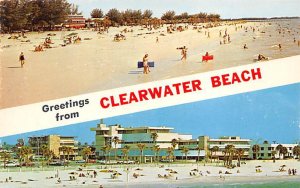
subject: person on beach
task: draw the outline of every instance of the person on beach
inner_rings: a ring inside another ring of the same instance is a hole
[[[282,48],[281,44],[278,44],[279,50],[283,49]]]
[[[245,49],[249,49],[248,48],[246,44],[245,43],[243,48]]]
[[[147,73],[150,72],[149,66],[148,63],[148,54],[145,54],[144,58],[143,56],[143,65],[144,69],[143,73],[145,74],[149,74]]]
[[[182,56],[181,60],[186,60],[187,58],[187,49],[185,45],[181,50],[181,54]]]
[[[159,43],[159,40],[157,36],[156,39],[156,43]]]
[[[23,66],[25,63],[25,58],[23,53],[22,51],[19,57],[19,60],[21,64],[22,69],[23,67]]]

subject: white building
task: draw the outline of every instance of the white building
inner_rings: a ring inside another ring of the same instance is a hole
[[[277,159],[282,159],[283,157],[283,155],[279,155],[279,151],[277,150],[276,149],[279,144],[270,144],[267,142],[266,142],[262,144],[258,144],[260,148],[258,154],[257,159],[272,159],[274,154],[274,157]],[[282,146],[287,148],[287,153],[285,156],[285,158],[295,158],[295,156],[293,154],[293,148],[299,144],[281,144]],[[253,147],[252,145],[250,152],[250,156],[251,158],[255,158],[255,153],[253,153],[252,148]]]
[[[123,127],[119,124],[107,126],[103,123],[99,123],[96,128],[91,128],[91,131],[95,131],[96,147],[96,154],[103,157],[104,153],[100,150],[105,146],[110,145],[112,148],[111,155],[114,156],[114,148],[117,147],[117,156],[122,156],[122,149],[125,145],[130,147],[129,156],[132,159],[138,159],[140,155],[140,151],[137,144],[145,144],[145,149],[143,153],[146,158],[145,160],[152,160],[154,155],[152,148],[156,145],[160,147],[159,158],[161,159],[167,156],[167,149],[173,146],[172,144],[172,140],[176,142],[176,145],[174,149],[174,157],[178,158],[182,158],[183,153],[182,152],[183,147],[189,148],[188,157],[190,159],[196,159],[198,156],[198,150],[195,149],[198,147],[198,140],[192,139],[192,135],[188,134],[181,134],[173,132],[174,128],[162,126],[158,127],[147,126],[137,127]],[[113,141],[116,136],[120,141],[116,145]],[[203,158],[205,154],[204,150],[200,151],[200,156]]]

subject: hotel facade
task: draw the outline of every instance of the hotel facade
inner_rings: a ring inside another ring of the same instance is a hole
[[[70,160],[74,160],[78,153],[77,141],[76,141],[74,136],[69,136],[51,135],[47,135],[45,136],[35,136],[29,137],[28,143],[31,148],[32,146],[33,152],[36,156],[41,156],[42,152],[41,148],[44,144],[45,145],[47,146],[49,150],[53,151],[55,157],[62,159],[62,158],[66,157],[66,155],[62,150],[63,147],[68,147],[72,148],[72,152],[68,155]]]
[[[297,157],[293,155],[293,148],[299,145],[297,144],[273,144],[266,142],[262,144],[258,144],[259,148],[259,150],[257,154],[258,155],[256,158],[259,159],[267,160],[268,159],[272,159],[273,157],[273,156],[277,159],[283,159],[283,155],[281,154],[280,156],[279,151],[279,150],[276,149],[278,145],[282,145],[283,147],[287,148],[287,154],[285,154],[285,157],[288,158],[295,158]],[[252,159],[255,159],[255,156],[256,155],[252,150],[252,148],[251,147],[250,153],[251,154],[249,154]]]
[[[249,139],[243,139],[238,136],[225,136],[217,138],[211,138],[208,136],[199,136],[199,144],[200,148],[204,149],[206,152],[210,151],[215,147],[219,148],[217,149],[219,150],[212,152],[214,153],[214,157],[221,159],[224,157],[224,152],[227,145],[233,145],[235,149],[243,149],[244,153],[243,152],[242,158],[246,159],[249,158],[249,154],[251,146],[251,140]]]
[[[95,132],[95,136],[96,156],[102,158],[108,155],[113,157],[116,151],[119,159],[122,155],[123,157],[122,149],[125,145],[129,147],[129,158],[132,160],[138,160],[141,154],[137,144],[144,144],[145,146],[143,153],[144,157],[143,161],[153,161],[155,154],[152,148],[156,145],[160,147],[159,158],[160,160],[164,160],[168,154],[167,152],[168,148],[175,146],[173,154],[176,159],[188,159],[192,160],[203,159],[210,151],[214,146],[218,146],[218,151],[214,152],[214,157],[223,158],[226,145],[234,145],[235,149],[243,148],[244,152],[242,158],[246,159],[249,158],[249,151],[251,147],[250,143],[251,139],[242,139],[237,136],[232,136],[222,137],[215,139],[208,136],[200,136],[196,139],[192,139],[192,135],[173,132],[174,128],[165,126],[157,127],[146,126],[140,127],[123,127],[117,124],[108,126],[102,122],[96,126],[90,130]],[[106,146],[111,146],[111,150],[110,154],[105,154],[102,148]],[[113,142],[115,137],[119,139],[118,143]],[[154,140],[153,135],[157,135]]]
[[[125,128],[118,124],[114,125],[106,126],[107,124],[99,123],[96,128],[91,128],[91,131],[95,131],[96,147],[96,155],[104,158],[104,154],[101,149],[102,148],[108,145],[110,145],[112,148],[111,156],[114,156],[114,148],[116,148],[118,157],[122,157],[122,147],[127,146],[130,148],[129,153],[129,160],[138,160],[141,154],[137,144],[144,144],[145,148],[143,152],[143,161],[151,161],[150,162],[154,160],[155,153],[152,148],[156,145],[159,146],[160,150],[157,157],[161,160],[166,159],[167,153],[168,148],[175,146],[173,154],[175,158],[180,159],[186,155],[182,152],[183,148],[188,148],[187,159],[197,159],[199,153],[199,158],[204,158],[205,154],[204,150],[199,151],[198,146],[198,139],[192,139],[192,135],[188,134],[181,134],[173,132],[173,128],[164,126],[158,127],[142,126],[144,127],[131,127]],[[120,140],[116,145],[113,140],[116,137]]]

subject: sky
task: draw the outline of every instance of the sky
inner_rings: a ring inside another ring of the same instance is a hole
[[[174,132],[186,134],[192,134],[194,139],[202,135],[207,135],[213,138],[217,138],[221,136],[240,136],[243,138],[253,139],[253,143],[262,143],[265,139],[270,142],[275,141],[278,143],[295,143],[300,141],[300,83],[290,85],[224,97],[186,104],[163,108],[151,110],[125,115],[104,119],[104,123],[108,125],[115,124],[120,124],[124,127],[135,126],[166,126],[175,128]],[[96,127],[99,120],[40,131],[13,136],[1,138],[2,143],[5,142],[12,144],[16,143],[17,138],[24,138],[26,141],[28,136],[38,136],[50,134],[57,134],[67,136],[77,136],[76,140],[83,143],[87,141],[90,145],[95,139],[95,132],[90,131],[90,127]]]
[[[220,14],[222,18],[226,19],[229,18],[254,17],[272,17],[295,16],[300,16],[300,12],[299,10],[300,4],[300,0],[68,0],[69,3],[73,3],[79,6],[80,11],[82,11],[85,17],[90,17],[90,12],[95,8],[102,9],[105,13],[112,8],[116,8],[120,10],[133,9],[140,9],[142,10],[149,9],[153,11],[153,16],[157,17],[161,17],[163,13],[169,10],[174,10],[178,14],[185,12],[191,14],[200,13],[198,12],[216,13]]]

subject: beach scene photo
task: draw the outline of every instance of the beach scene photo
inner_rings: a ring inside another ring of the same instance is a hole
[[[93,187],[98,188],[129,187],[156,187],[193,188],[218,187],[233,188],[237,187],[276,188],[296,188],[300,186],[300,147],[299,132],[300,128],[298,103],[300,104],[299,91],[300,83],[288,85],[197,102],[150,110],[92,121],[0,138],[0,187]]]
[[[268,63],[268,60],[300,55],[300,22],[298,8],[300,4],[297,0],[276,1],[269,0],[263,1],[253,0],[249,1],[225,0],[218,1],[192,0],[184,1],[176,0],[171,2],[154,0],[152,4],[144,0],[137,2],[126,0],[114,0],[110,1],[98,0],[89,1],[73,0],[40,1],[34,0],[2,0],[0,4],[1,13],[0,56],[0,108],[6,108],[115,88],[199,73],[253,63]]]

